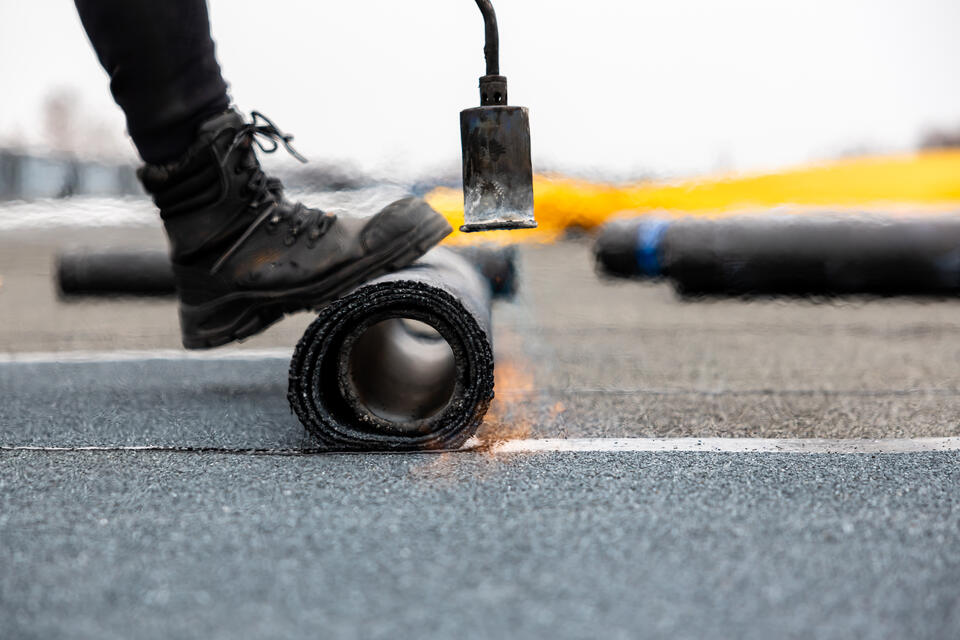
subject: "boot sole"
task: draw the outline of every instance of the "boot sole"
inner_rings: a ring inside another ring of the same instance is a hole
[[[367,256],[317,282],[301,287],[274,292],[254,292],[235,294],[200,305],[180,305],[180,314],[183,346],[187,349],[208,349],[243,340],[259,333],[280,320],[286,314],[309,309],[316,309],[363,283],[411,264],[450,234],[453,230],[441,215],[433,213],[402,240],[394,243],[384,252]],[[213,328],[198,329],[200,324],[209,325],[212,318],[223,317],[223,323]]]

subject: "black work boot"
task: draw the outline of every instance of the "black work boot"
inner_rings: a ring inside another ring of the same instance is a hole
[[[238,111],[230,110],[202,124],[194,144],[179,161],[163,166],[145,165],[138,175],[160,210],[168,238],[179,297],[183,345],[189,349],[210,348],[252,336],[279,320],[285,313],[316,308],[369,279],[410,264],[452,231],[446,220],[421,199],[409,198],[395,202],[367,219],[337,217],[284,199],[282,183],[263,174],[252,143],[269,153],[282,144],[296,156],[289,144],[291,137],[282,133],[268,120],[254,111],[252,123],[245,123]],[[258,135],[273,143],[265,148]]]

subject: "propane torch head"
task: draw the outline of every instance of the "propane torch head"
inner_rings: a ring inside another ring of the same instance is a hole
[[[463,233],[499,229],[520,229],[537,227],[533,212],[533,193],[529,119],[528,111],[525,107],[507,106],[507,86],[505,76],[487,75],[480,79],[481,106],[461,111],[460,116],[463,168],[464,224],[460,229]]]

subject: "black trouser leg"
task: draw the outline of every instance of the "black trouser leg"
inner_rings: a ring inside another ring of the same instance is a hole
[[[221,74],[209,28],[206,0],[75,0],[81,20],[101,63],[110,76],[113,96],[126,115],[128,131],[143,159],[148,163],[159,164],[174,160],[184,153],[193,140],[199,123],[228,108],[227,86]]]

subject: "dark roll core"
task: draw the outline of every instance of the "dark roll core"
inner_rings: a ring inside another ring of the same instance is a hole
[[[342,361],[339,367],[347,374],[340,377],[340,389],[352,407],[360,412],[368,412],[373,420],[383,420],[389,425],[405,426],[432,417],[446,407],[456,390],[457,368],[453,351],[437,330],[427,324],[414,320],[394,318],[371,325],[366,323],[348,336],[340,355]]]

